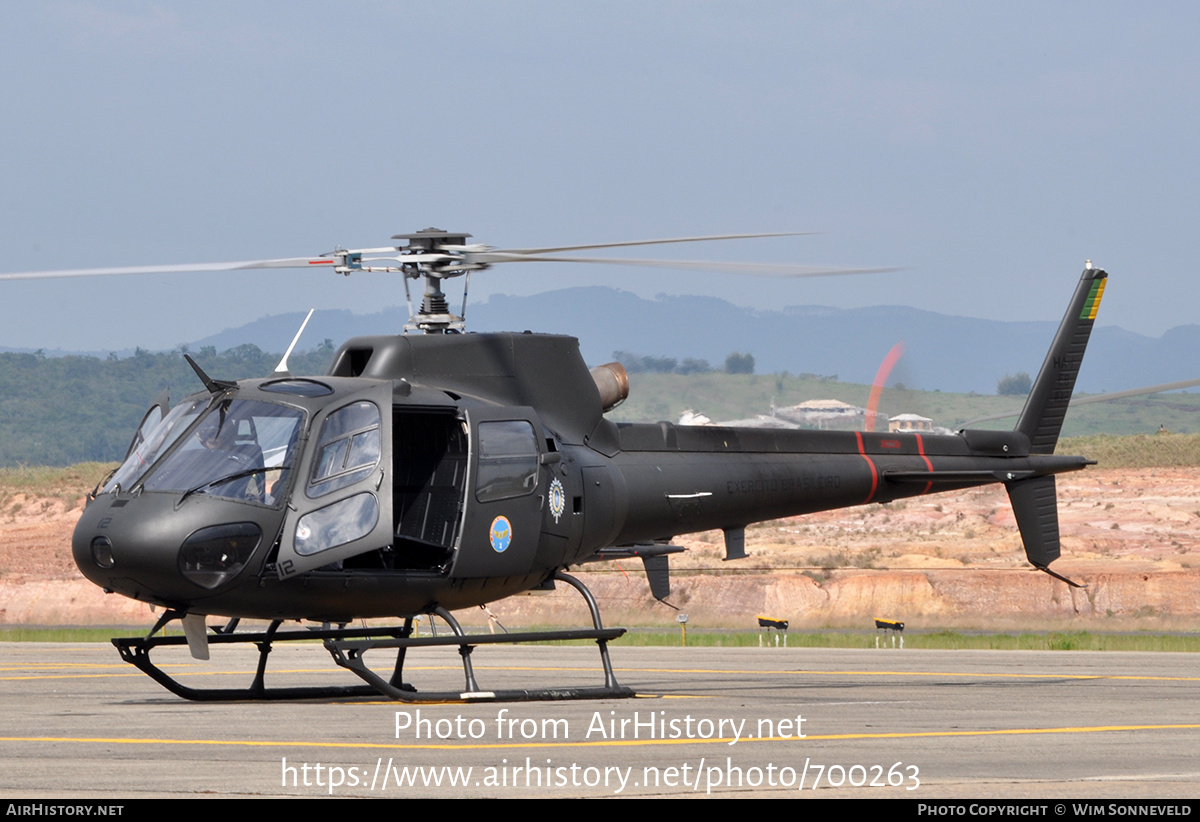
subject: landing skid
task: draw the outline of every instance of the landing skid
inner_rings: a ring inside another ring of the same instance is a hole
[[[168,611],[147,637],[116,638],[112,640],[121,657],[176,695],[194,701],[286,700],[378,696],[411,703],[432,702],[521,701],[621,698],[635,696],[633,690],[616,683],[606,644],[626,633],[624,628],[603,628],[596,603],[587,588],[575,578],[560,572],[554,578],[575,587],[586,599],[594,625],[594,629],[467,635],[451,614],[440,608],[433,611],[451,626],[452,636],[412,637],[413,619],[409,616],[402,627],[367,629],[335,629],[279,631],[281,621],[274,621],[264,633],[238,634],[221,630],[206,637],[210,645],[254,643],[260,650],[256,673],[249,688],[191,688],[174,679],[151,661],[149,652],[156,647],[187,645],[186,636],[154,636],[158,629],[173,619],[182,619],[183,614]],[[604,686],[531,689],[484,690],[476,681],[470,656],[478,645],[594,639],[600,649],[604,678]],[[274,643],[321,639],[336,663],[358,675],[367,685],[269,688],[265,685],[266,662]],[[465,690],[446,692],[421,692],[403,681],[403,667],[407,648],[456,645],[463,662]],[[363,655],[377,648],[396,648],[397,656],[392,676],[386,680],[366,666]]]

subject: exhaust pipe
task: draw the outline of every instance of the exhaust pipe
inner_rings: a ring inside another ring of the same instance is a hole
[[[603,410],[605,413],[616,407],[629,396],[629,379],[625,368],[618,362],[611,362],[591,368],[590,373],[599,391]]]

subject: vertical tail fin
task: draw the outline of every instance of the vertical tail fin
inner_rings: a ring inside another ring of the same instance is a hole
[[[1106,283],[1107,272],[1092,268],[1090,261],[1084,270],[1074,295],[1028,398],[1015,430],[1027,435],[1031,444],[1030,453],[1048,455],[1054,452]],[[1005,483],[1028,558],[1033,565],[1067,582],[1046,567],[1061,555],[1055,479],[1051,474]]]
[[[1052,454],[1055,448],[1108,276],[1106,272],[1092,267],[1089,261],[1028,398],[1015,429],[1029,436],[1031,444],[1030,454]]]
[[[1055,476],[1050,475],[1008,482],[1006,486],[1029,563],[1044,570],[1061,555]]]

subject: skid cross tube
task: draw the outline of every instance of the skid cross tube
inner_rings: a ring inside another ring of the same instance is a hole
[[[583,596],[591,614],[594,627],[590,629],[515,633],[467,635],[450,613],[439,607],[432,612],[448,623],[455,635],[414,638],[407,634],[401,638],[379,639],[329,639],[324,643],[337,664],[352,671],[379,692],[395,700],[410,702],[479,701],[527,701],[633,697],[635,692],[618,684],[609,658],[607,642],[625,634],[624,628],[604,628],[596,602],[587,587],[577,579],[563,572],[556,572],[554,579],[569,584]],[[477,683],[471,662],[471,655],[477,645],[577,640],[594,639],[600,649],[605,684],[600,687],[572,687],[533,689],[482,690]],[[403,654],[408,647],[457,645],[463,661],[465,688],[464,692],[420,692],[402,681]],[[398,648],[398,656],[395,670],[390,681],[386,681],[367,666],[364,659],[365,652],[379,648]]]

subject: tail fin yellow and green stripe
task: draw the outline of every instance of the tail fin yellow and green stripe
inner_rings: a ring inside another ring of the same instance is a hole
[[[1093,280],[1091,289],[1084,304],[1083,309],[1080,315],[1080,320],[1090,320],[1094,321],[1104,292],[1106,281],[1106,276],[1099,279]]]

